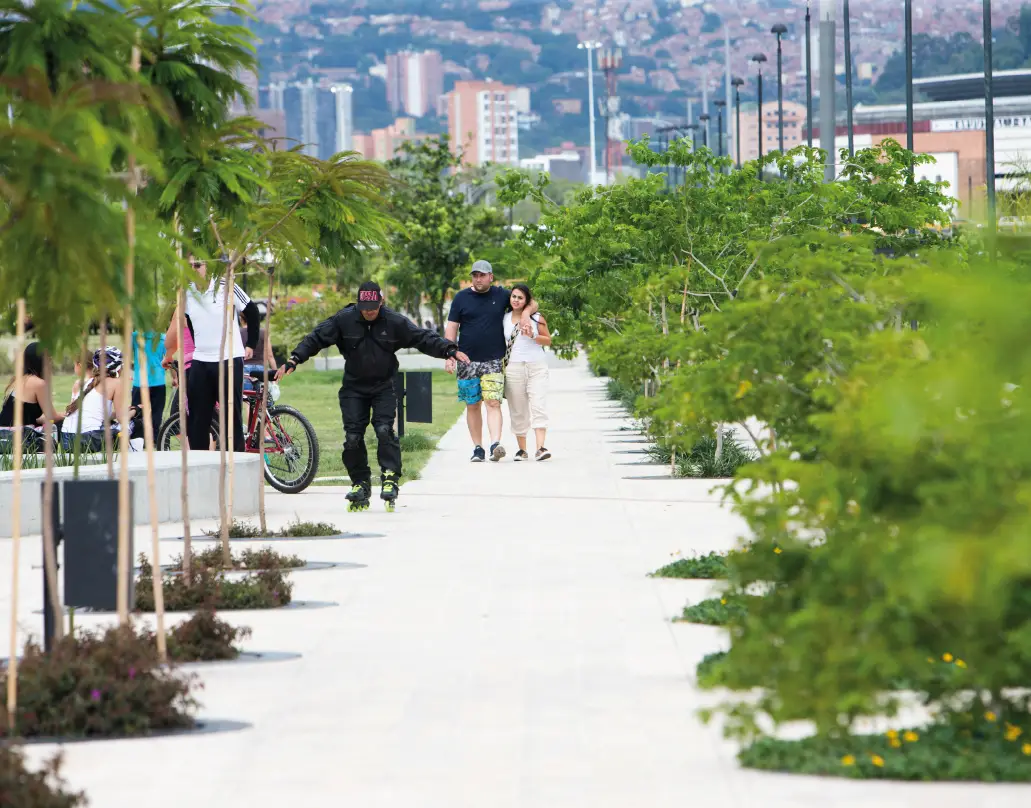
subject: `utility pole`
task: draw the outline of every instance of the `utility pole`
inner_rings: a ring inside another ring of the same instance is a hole
[[[986,120],[985,127],[986,149],[986,187],[988,207],[989,232],[994,234],[997,227],[996,204],[994,114],[993,79],[993,36],[991,0],[983,0],[984,59],[985,111]]]
[[[819,37],[821,53],[820,66],[820,106],[821,148],[826,152],[825,182],[833,182],[835,178],[836,152],[836,134],[835,93],[836,87],[835,64],[836,59],[835,38],[836,0],[821,0]]]
[[[590,151],[590,186],[594,185],[596,180],[597,168],[595,121],[593,74],[593,50],[601,46],[600,42],[591,41],[583,43],[579,43],[577,48],[586,50],[587,54],[588,76],[588,91],[589,123],[590,131],[589,135]]]

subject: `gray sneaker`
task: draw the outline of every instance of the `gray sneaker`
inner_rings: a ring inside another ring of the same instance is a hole
[[[506,456],[506,450],[499,442],[492,444],[490,453],[491,457],[490,458],[492,462],[497,462]]]

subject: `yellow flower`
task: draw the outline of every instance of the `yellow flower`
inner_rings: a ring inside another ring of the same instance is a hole
[[[989,711],[984,714],[984,718],[990,722],[995,722],[997,719],[997,715],[993,712]]]
[[[880,767],[884,767],[884,759],[878,755],[871,756],[871,761],[875,766]]]
[[[774,548],[774,553],[777,554],[781,554],[782,552],[781,548],[777,547],[778,548]]]
[[[890,745],[894,748],[900,748],[903,742],[896,738],[890,739]]]
[[[725,598],[721,598],[721,601],[720,601],[722,605],[726,605],[727,604],[727,600]]]
[[[1011,742],[1016,741],[1022,733],[1021,728],[1008,724],[1007,723],[1005,731],[1005,739]]]
[[[841,760],[842,765],[847,766],[854,766],[856,761],[854,755],[845,755]]]
[[[1022,748],[1022,753],[1027,756],[1031,756],[1031,743],[1025,743]]]
[[[919,739],[919,735],[915,732],[911,731],[907,731],[903,736],[903,738],[906,742],[911,743],[917,742]]]
[[[949,663],[953,661],[954,657],[950,653],[947,653],[943,654],[942,659],[944,662]]]
[[[743,380],[740,384],[735,395],[735,399],[739,400],[744,397],[747,393],[752,387],[751,382],[747,380]]]
[[[960,659],[957,659],[955,663],[957,667],[963,669],[967,668],[967,665],[964,660]]]
[[[889,730],[886,734],[886,736],[890,739],[897,739],[898,737],[898,732],[895,730]]]

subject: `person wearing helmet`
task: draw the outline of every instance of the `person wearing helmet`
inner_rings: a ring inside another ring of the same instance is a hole
[[[108,346],[93,353],[90,365],[90,376],[84,389],[69,405],[65,414],[65,429],[62,435],[62,444],[67,451],[74,451],[77,435],[81,436],[81,452],[93,453],[103,451],[105,440],[105,425],[114,423],[115,409],[123,390],[123,354],[118,348]],[[130,423],[136,416],[136,408],[131,408],[129,414]],[[105,378],[101,380],[101,366],[105,367]]]

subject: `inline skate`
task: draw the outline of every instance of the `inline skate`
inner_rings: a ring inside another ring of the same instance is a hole
[[[370,505],[370,485],[367,483],[355,483],[345,498],[349,501],[348,512],[361,512],[369,509]]]
[[[398,481],[399,477],[398,473],[393,471],[384,471],[382,474],[382,487],[380,497],[384,501],[387,512],[394,512],[399,491]]]

